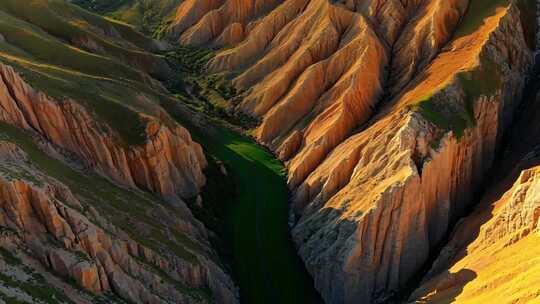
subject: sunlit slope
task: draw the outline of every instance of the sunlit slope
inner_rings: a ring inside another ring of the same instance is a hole
[[[157,43],[134,31],[131,27],[106,20],[61,1],[49,1],[39,0],[26,2],[4,1],[0,5],[0,33],[3,37],[0,46],[0,61],[16,70],[4,67],[3,80],[11,98],[3,100],[10,113],[3,119],[20,127],[36,130],[55,144],[76,154],[86,163],[120,183],[130,186],[137,186],[160,194],[171,200],[195,196],[204,182],[202,170],[206,164],[200,146],[192,142],[188,132],[171,119],[159,105],[167,98],[166,91],[159,82],[150,76],[166,79],[173,73],[163,57],[151,53],[142,47],[157,47]],[[171,154],[151,161],[153,153],[163,153],[163,149]],[[82,128],[84,134],[75,131],[75,126]],[[160,171],[154,171],[154,166],[161,166]],[[77,116],[70,108],[76,108]],[[21,117],[17,111],[21,111],[25,114]],[[38,96],[41,91],[47,96]]]
[[[533,166],[518,174],[512,187],[505,193],[493,200],[493,195],[485,197],[475,213],[463,220],[453,233],[451,240],[445,248],[421,286],[412,294],[411,299],[419,303],[483,303],[493,301],[500,303],[538,303],[540,299],[540,241],[538,217],[539,211],[539,201],[538,167]],[[505,188],[502,182],[488,193],[496,193]]]
[[[236,289],[210,245],[206,229],[192,214],[184,201],[196,199],[206,180],[203,171],[207,164],[201,146],[192,140],[190,133],[169,116],[161,105],[177,103],[158,80],[167,80],[175,76],[169,62],[158,53],[165,45],[143,36],[131,26],[94,15],[65,1],[49,0],[23,1],[7,0],[0,3],[0,222],[3,236],[0,245],[3,251],[12,253],[1,257],[0,298],[8,302],[55,303],[59,301],[82,303],[236,303]]]
[[[510,126],[532,64],[534,44],[534,0],[502,1],[460,0],[450,1],[357,1],[289,0],[261,6],[259,1],[231,1],[185,1],[179,6],[175,28],[171,26],[170,39],[184,43],[224,48],[207,64],[210,70],[216,72],[233,72],[235,88],[245,93],[242,100],[234,109],[261,121],[252,132],[259,142],[271,148],[287,165],[289,186],[293,190],[297,221],[293,234],[301,255],[326,301],[334,303],[366,303],[394,296],[420,270],[451,227],[471,202],[494,158],[504,132]]]
[[[516,35],[512,25],[519,24],[517,6],[500,3],[479,15],[482,21],[464,35],[457,34],[423,69],[419,70],[404,89],[380,108],[379,113],[324,158],[312,173],[304,173],[308,158],[292,161],[290,178],[294,185],[308,175],[296,192],[300,220],[294,231],[295,239],[301,244],[300,252],[321,277],[319,285],[328,291],[328,298],[350,302],[369,297],[369,289],[376,295],[405,284],[419,270],[455,220],[461,215],[470,202],[486,171],[491,166],[502,133],[509,124],[514,109],[520,101],[525,75],[531,64],[531,50],[525,45],[524,35]],[[478,18],[470,9],[463,22],[463,27],[469,18]],[[331,267],[335,256],[340,256],[343,262]],[[336,280],[345,282],[344,287],[328,284]],[[314,150],[329,142],[321,140],[314,146]],[[336,239],[334,233],[337,229],[344,232]],[[325,130],[330,135],[333,130],[329,124]],[[344,267],[342,274],[337,275],[339,267]],[[327,241],[320,247],[321,237]]]
[[[75,0],[71,2],[89,10],[129,24],[148,34],[156,34],[160,36],[164,35],[169,27],[174,22],[175,10],[182,1],[180,0],[113,0]]]

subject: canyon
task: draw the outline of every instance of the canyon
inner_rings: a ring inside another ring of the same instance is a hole
[[[534,303],[540,300],[540,224],[538,148],[538,98],[539,2],[531,0],[157,0],[72,0],[3,0],[0,4],[0,160],[0,299],[41,303],[66,296],[65,302],[148,303]],[[45,286],[44,276],[51,291],[45,295],[32,293],[34,286]]]
[[[162,48],[159,42],[147,38],[125,25],[108,21],[60,1],[31,1],[27,3],[4,1],[0,4],[0,28],[4,39],[0,48],[0,103],[2,172],[1,183],[2,268],[10,271],[2,272],[2,301],[86,303],[98,302],[139,303],[237,303],[237,288],[210,243],[208,230],[193,215],[185,201],[197,197],[206,181],[203,170],[208,165],[201,146],[193,141],[188,131],[170,117],[159,105],[160,99],[167,99],[164,87],[148,74],[168,75],[172,71],[164,59],[145,50]],[[124,98],[132,100],[131,104],[117,103]]]
[[[422,270],[458,220],[475,201],[501,147],[504,134],[511,126],[534,62],[536,5],[533,1],[306,1],[287,1],[254,22],[244,18],[223,21],[218,14],[237,4],[237,9],[257,6],[255,1],[226,1],[219,7],[196,7],[185,2],[178,7],[176,24],[193,24],[181,33],[173,26],[170,33],[182,43],[207,44],[220,47],[237,27],[245,32],[234,39],[208,63],[208,69],[215,72],[234,71],[233,84],[245,94],[234,110],[257,118],[261,122],[253,133],[256,140],[270,149],[287,165],[288,184],[293,194],[293,210],[295,218],[292,234],[299,252],[324,299],[329,303],[363,303],[391,301]],[[193,23],[192,15],[204,15]],[[532,294],[539,291],[533,281]],[[245,10],[259,16],[258,10]]]

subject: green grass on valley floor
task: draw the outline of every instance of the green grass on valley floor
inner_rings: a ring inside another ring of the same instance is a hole
[[[288,191],[286,186],[283,166],[270,154],[248,139],[225,130],[215,137],[198,138],[207,148],[207,152],[225,163],[235,184],[237,196],[234,202],[218,202],[229,206],[225,211],[224,223],[228,233],[225,237],[232,246],[233,265],[242,291],[242,300],[246,303],[317,303],[318,299],[311,280],[306,272],[300,259],[297,255],[288,231]]]
[[[208,185],[203,192],[204,209],[218,209],[220,225],[217,231],[230,251],[226,253],[232,261],[234,273],[241,290],[241,302],[246,303],[284,303],[308,303],[313,304],[322,303],[311,279],[296,252],[288,230],[289,193],[286,183],[285,168],[274,156],[256,144],[253,140],[238,134],[219,124],[209,129],[194,126],[184,119],[181,113],[176,113],[174,104],[163,105],[180,123],[189,128],[194,139],[203,145],[207,158],[224,162],[228,172],[227,181],[220,185],[221,176],[210,176],[217,181]],[[235,187],[232,191],[226,187]]]

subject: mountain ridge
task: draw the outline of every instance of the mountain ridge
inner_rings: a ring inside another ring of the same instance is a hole
[[[116,295],[135,302],[235,303],[241,301],[266,301],[279,293],[260,289],[282,272],[242,271],[242,253],[251,267],[269,268],[261,261],[283,253],[265,243],[249,241],[261,227],[260,209],[276,218],[264,227],[283,224],[285,215],[266,210],[272,198],[254,198],[269,185],[246,187],[245,164],[233,158],[240,155],[256,164],[268,162],[252,146],[220,129],[227,126],[249,135],[284,164],[290,193],[290,236],[318,292],[327,303],[380,303],[403,302],[430,303],[486,301],[500,296],[502,301],[533,302],[540,292],[535,280],[520,275],[525,261],[531,278],[536,272],[536,164],[521,165],[518,158],[532,151],[526,162],[536,159],[532,135],[520,146],[520,132],[536,131],[534,87],[538,31],[537,0],[390,0],[284,0],[280,1],[234,0],[87,1],[33,0],[23,4],[10,0],[0,5],[0,74],[4,89],[0,99],[0,120],[31,132],[44,151],[65,164],[79,166],[113,182],[111,187],[158,196],[157,201],[139,202],[133,216],[144,224],[132,226],[106,212],[131,213],[123,209],[99,211],[119,231],[101,231],[99,241],[83,247],[91,259],[88,264],[72,262],[74,244],[64,240],[67,258],[46,244],[36,249],[26,238],[10,237],[4,248],[29,247],[38,257],[46,247],[44,264],[69,276],[90,291],[102,293],[110,280]],[[48,234],[63,241],[66,237],[57,228],[82,233],[68,218],[86,217],[91,223],[94,212],[76,213],[66,202],[89,200],[86,193],[63,194],[59,202],[47,192],[38,208],[65,210],[58,214],[39,211],[36,226],[44,226],[47,234],[13,221],[14,230],[42,241]],[[36,205],[32,197],[44,197],[29,175],[47,180],[24,162],[28,157],[11,144],[3,144],[1,156],[18,164],[3,168],[6,203],[16,200],[9,196],[18,186],[33,193],[18,203]],[[155,275],[165,271],[173,280],[153,281],[145,271],[131,265],[141,265],[139,250],[158,253],[143,256],[159,269],[149,270]],[[196,258],[186,268],[166,265],[160,254],[186,262],[177,245]],[[232,173],[239,206],[221,186]],[[127,254],[107,246],[117,238],[127,243]],[[179,282],[196,288],[196,295],[169,287]],[[169,202],[173,219],[153,203]],[[229,222],[221,209],[235,212],[237,222]],[[303,268],[294,263],[286,267],[297,270],[304,288]],[[491,177],[499,166],[516,168]],[[275,231],[280,243],[287,238],[281,228]],[[282,245],[290,262],[297,257]],[[113,257],[114,266],[96,252]],[[70,3],[92,10],[105,17],[79,9]],[[279,295],[292,302],[295,293]],[[40,18],[35,10],[45,10],[47,18]],[[162,41],[147,38],[136,30],[152,35]],[[159,235],[145,233],[149,226]],[[215,245],[214,239],[232,243]],[[218,258],[215,249],[227,251]],[[177,234],[191,240],[184,244]],[[136,276],[134,282],[121,274]]]

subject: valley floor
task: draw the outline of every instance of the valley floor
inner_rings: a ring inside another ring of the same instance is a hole
[[[286,186],[283,166],[270,154],[249,139],[226,129],[218,129],[214,135],[197,136],[197,131],[192,130],[193,137],[204,146],[208,155],[225,162],[228,176],[235,188],[233,201],[212,202],[223,206],[222,220],[225,231],[221,232],[225,241],[230,244],[233,268],[239,285],[242,303],[323,303],[313,285],[313,283],[296,252],[288,230],[288,209],[289,193]]]

